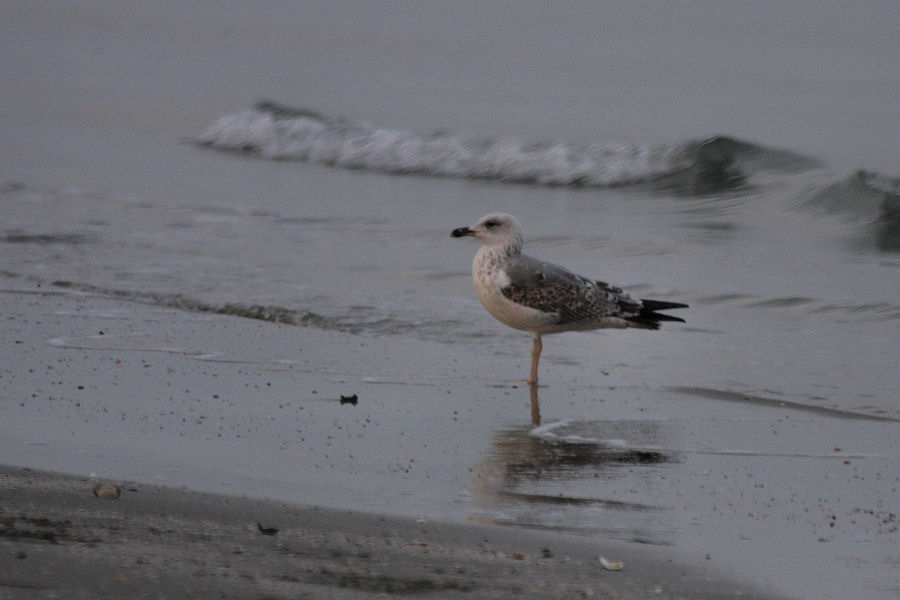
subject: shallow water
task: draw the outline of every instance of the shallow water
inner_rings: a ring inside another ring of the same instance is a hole
[[[777,583],[778,560],[804,550],[813,564],[829,542],[806,543],[830,533],[828,509],[859,522],[843,530],[847,544],[822,563],[857,552],[871,565],[896,562],[897,537],[888,524],[896,465],[896,419],[900,419],[900,335],[897,113],[898,81],[897,3],[729,8],[516,5],[515,10],[487,4],[457,12],[426,4],[410,12],[382,2],[377,12],[332,3],[261,11],[237,1],[224,6],[36,3],[0,9],[3,72],[17,84],[0,88],[0,247],[6,283],[205,315],[231,315],[350,334],[365,345],[388,339],[402,347],[400,364],[425,343],[474,357],[459,374],[479,395],[455,401],[502,404],[471,409],[466,449],[422,451],[434,471],[455,468],[441,451],[460,452],[467,470],[424,481],[410,474],[398,511],[607,535],[741,560],[748,555]],[[688,302],[687,325],[671,324],[656,334],[614,331],[547,336],[542,364],[543,429],[533,433],[523,389],[508,386],[526,373],[529,339],[494,322],[477,303],[468,271],[476,244],[449,239],[449,232],[495,209],[514,213],[526,227],[526,252],[624,287],[640,296]],[[284,498],[327,503],[336,495],[359,507],[385,511],[403,459],[383,449],[382,477],[365,480],[377,498],[366,504],[341,478],[364,469],[338,461],[314,476],[322,491],[296,491],[274,463],[261,470]],[[384,372],[408,385],[437,386],[423,360],[408,369],[367,356],[358,369],[369,386]],[[169,348],[163,339],[47,340],[54,349]],[[762,488],[731,487],[722,504],[720,473],[772,474]],[[279,411],[221,413],[238,431]],[[427,403],[403,407],[423,420],[445,418],[444,407]],[[129,324],[136,315],[116,310],[92,317]],[[236,362],[251,363],[257,350],[235,345]],[[227,466],[211,457],[209,480],[220,480]],[[764,558],[766,541],[780,535],[786,546]],[[725,533],[736,523],[748,527],[737,543]],[[659,501],[659,485],[673,485],[674,500]],[[302,113],[256,105],[266,97]],[[269,445],[244,449],[264,463]],[[499,356],[508,372],[479,368]],[[333,431],[330,420],[311,439]]]
[[[623,286],[637,294],[691,303],[687,326],[669,326],[661,336],[615,332],[549,337],[547,358],[609,370],[618,365],[649,371],[641,377],[650,385],[696,385],[696,366],[703,365],[702,387],[721,388],[862,413],[900,417],[898,374],[893,367],[900,313],[896,298],[898,258],[878,247],[872,223],[820,208],[807,188],[819,175],[788,176],[788,181],[711,196],[683,196],[657,191],[623,189],[553,189],[491,184],[492,209],[513,211],[542,230],[526,242],[526,251]],[[78,291],[105,293],[142,302],[326,328],[366,335],[399,335],[454,344],[467,343],[506,353],[527,353],[527,337],[494,323],[474,299],[468,269],[476,245],[449,239],[449,229],[473,221],[485,208],[463,206],[481,198],[456,194],[457,182],[414,177],[397,182],[380,175],[290,164],[312,178],[360,179],[342,216],[335,205],[269,199],[253,209],[185,205],[176,201],[154,202],[79,191],[8,190],[4,195],[9,212],[4,239],[6,271]],[[395,216],[388,195],[399,188],[436,188]],[[226,154],[222,160],[251,164]]]

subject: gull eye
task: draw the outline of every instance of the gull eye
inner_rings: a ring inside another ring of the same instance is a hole
[[[491,229],[495,228],[498,224],[495,220],[490,220],[485,223],[486,228]]]

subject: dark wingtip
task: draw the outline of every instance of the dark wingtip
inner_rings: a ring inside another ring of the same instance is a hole
[[[649,313],[647,316],[658,321],[679,322],[686,323],[685,319],[680,318],[665,314],[659,313]]]
[[[675,309],[688,308],[688,304],[664,301],[645,299],[640,299],[643,306],[643,311],[652,312]]]
[[[656,330],[660,328],[662,322],[679,322],[683,323],[687,322],[683,319],[664,314],[651,312],[643,312],[637,316],[626,318],[626,320],[637,325],[638,326],[649,329]]]
[[[638,315],[627,320],[650,329],[659,329],[661,322],[686,322],[684,319],[658,312],[664,310],[688,308],[688,304],[663,301],[642,299],[642,307]]]

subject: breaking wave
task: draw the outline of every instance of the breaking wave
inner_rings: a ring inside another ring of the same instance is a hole
[[[408,130],[377,127],[364,122],[330,118],[314,112],[263,101],[251,109],[224,116],[191,140],[196,144],[220,150],[250,153],[267,159],[305,161],[329,166],[393,174],[415,174],[554,186],[605,187],[652,183],[699,192],[744,186],[748,174],[755,170],[770,169],[782,171],[815,166],[815,161],[793,153],[763,147],[722,136],[676,144],[641,145],[612,143],[576,144],[557,142],[527,142],[514,138],[494,139],[439,131],[424,135]]]
[[[871,220],[876,244],[879,249],[889,251],[900,251],[900,179],[861,170],[839,182],[831,185],[815,193],[809,200],[809,204],[826,210],[848,214]]]

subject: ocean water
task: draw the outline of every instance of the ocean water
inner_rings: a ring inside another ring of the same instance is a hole
[[[739,456],[770,423],[728,420],[707,447],[677,448],[670,440],[701,434],[682,421],[617,427],[553,406],[554,366],[578,368],[582,384],[614,396],[617,387],[771,406],[785,406],[882,428],[890,436],[900,411],[900,115],[899,6],[896,2],[699,5],[687,3],[484,3],[468,5],[323,3],[270,7],[235,1],[222,3],[8,3],[0,8],[0,67],[7,83],[0,88],[0,266],[6,279],[200,313],[226,314],[356,335],[443,344],[455,351],[521,357],[523,377],[530,340],[493,321],[476,302],[468,271],[476,246],[449,238],[449,232],[497,209],[515,214],[526,228],[526,251],[646,297],[690,303],[686,321],[651,337],[620,333],[566,334],[545,338],[543,409],[558,424],[534,433],[528,423],[493,423],[495,455],[520,456],[478,518],[496,522],[590,532],[615,530],[605,516],[614,506],[586,500],[563,509],[546,499],[565,491],[591,499],[590,477],[628,465],[639,488],[687,454]],[[622,538],[672,544],[667,513],[641,506],[631,510]],[[825,446],[794,448],[787,453],[812,459],[834,453]],[[872,550],[886,565],[896,553],[896,535]],[[861,440],[857,456],[897,457]],[[757,451],[751,460],[763,471],[775,457]],[[554,463],[565,477],[533,477]],[[864,429],[847,434],[856,441],[872,435]]]

